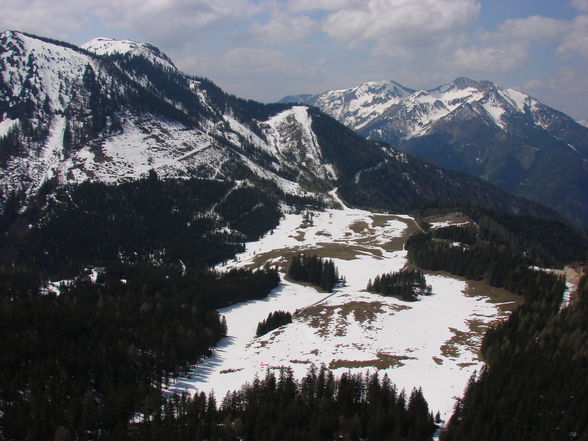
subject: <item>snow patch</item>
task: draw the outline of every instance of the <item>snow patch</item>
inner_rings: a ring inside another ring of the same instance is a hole
[[[265,259],[259,259],[265,252],[272,263],[280,263],[289,253],[323,248],[346,250],[350,255],[333,259],[340,272],[346,279],[346,285],[337,287],[333,294],[319,293],[314,288],[284,281],[265,299],[234,305],[219,311],[226,318],[229,334],[210,357],[194,367],[188,376],[175,379],[169,386],[170,391],[214,391],[218,399],[273,368],[289,367],[298,379],[304,375],[311,364],[330,366],[338,375],[346,371],[361,372],[379,370],[388,374],[392,382],[409,391],[420,386],[433,411],[439,410],[444,418],[450,416],[457,397],[461,395],[471,374],[482,366],[477,354],[481,337],[473,334],[465,344],[447,344],[459,333],[468,333],[471,319],[483,326],[502,316],[497,304],[489,303],[485,297],[465,296],[466,282],[445,276],[427,276],[427,283],[433,287],[433,295],[422,297],[421,301],[409,303],[364,291],[369,280],[380,274],[399,270],[407,263],[406,251],[386,251],[385,244],[402,236],[412,219],[408,216],[389,216],[346,207],[340,210],[307,213],[305,223],[303,214],[287,214],[275,230],[256,242],[248,243],[245,251],[217,269],[221,270],[262,265]],[[256,324],[277,309],[295,312],[293,322],[261,337],[255,337]]]

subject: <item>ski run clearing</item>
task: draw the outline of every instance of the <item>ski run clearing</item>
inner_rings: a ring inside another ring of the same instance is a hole
[[[263,377],[268,369],[290,368],[298,379],[313,365],[323,364],[339,375],[344,372],[377,372],[387,375],[398,388],[409,393],[415,387],[421,387],[432,411],[439,411],[444,419],[450,416],[457,398],[461,396],[470,376],[483,365],[478,353],[483,333],[490,323],[506,318],[516,299],[504,291],[441,274],[426,274],[427,283],[432,286],[433,295],[422,297],[418,302],[407,302],[365,291],[368,281],[377,275],[402,269],[408,263],[403,247],[405,240],[420,227],[408,216],[378,214],[356,209],[345,208],[341,210],[286,215],[278,227],[257,242],[248,243],[246,251],[218,268],[222,270],[239,267],[257,268],[268,262],[284,271],[289,257],[296,252],[307,251],[333,260],[346,282],[332,293],[320,292],[314,288],[285,280],[265,299],[236,304],[218,311],[226,318],[229,333],[214,350],[214,354],[194,367],[187,376],[175,379],[168,385],[169,391],[195,393],[213,391],[218,399],[258,377]],[[293,322],[260,337],[255,336],[257,324],[275,310],[294,312]]]

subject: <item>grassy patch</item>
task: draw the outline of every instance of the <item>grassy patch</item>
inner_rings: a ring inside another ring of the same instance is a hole
[[[444,361],[442,358],[434,356],[433,358],[432,356],[433,361],[438,365],[443,365]]]
[[[346,328],[349,322],[349,316],[352,315],[355,321],[362,324],[366,329],[370,329],[378,314],[382,314],[391,311],[399,311],[411,308],[403,305],[392,305],[377,301],[370,302],[358,301],[351,301],[351,302],[335,305],[325,305],[320,302],[300,310],[296,315],[306,321],[310,327],[316,329],[318,334],[322,336],[329,336],[331,326],[335,325],[335,336],[344,336],[346,332]]]
[[[243,370],[243,368],[232,368],[234,369],[228,369],[222,370],[221,369],[220,374],[226,374],[238,372]]]
[[[329,365],[329,369],[338,369],[342,368],[349,369],[369,367],[373,367],[379,369],[383,369],[394,368],[404,366],[403,360],[416,359],[412,357],[387,354],[388,353],[378,352],[375,359],[365,360],[342,360],[340,359],[332,360]]]
[[[296,236],[292,236],[294,239],[300,242],[304,242],[305,238],[305,234],[307,234],[303,231],[297,231],[297,232]]]
[[[354,232],[358,234],[359,234],[365,231],[369,231],[369,226],[367,222],[363,221],[356,221],[356,222],[350,225],[349,228]]]
[[[517,309],[523,302],[523,298],[512,293],[503,288],[493,287],[486,283],[481,281],[466,280],[467,284],[466,290],[463,292],[467,295],[476,297],[479,296],[487,297],[489,302],[498,304],[498,306],[503,313],[510,313]],[[455,275],[451,277],[457,278]]]

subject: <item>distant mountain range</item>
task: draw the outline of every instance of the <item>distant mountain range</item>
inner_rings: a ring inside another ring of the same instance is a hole
[[[458,78],[452,82],[427,90],[414,90],[393,81],[369,82],[353,88],[329,91],[318,95],[301,95],[284,97],[281,101],[316,106],[349,127],[370,139],[384,141],[405,151],[417,154],[445,167],[469,173],[495,185],[506,191],[544,203],[556,209],[569,218],[588,226],[588,129],[568,116],[539,102],[530,96],[515,90],[502,88],[488,81],[476,81],[466,78]]]

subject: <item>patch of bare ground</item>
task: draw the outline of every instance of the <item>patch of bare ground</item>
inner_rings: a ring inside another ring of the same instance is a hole
[[[439,357],[433,356],[432,358],[434,362],[438,365],[443,365],[444,361],[443,359]]]
[[[353,319],[362,325],[366,329],[372,329],[372,324],[375,320],[378,314],[383,314],[391,311],[395,312],[411,308],[409,306],[401,305],[392,305],[377,301],[372,302],[356,301],[352,301],[347,303],[335,305],[326,305],[319,303],[310,306],[298,311],[297,316],[306,321],[310,327],[316,329],[318,334],[322,336],[329,335],[331,326],[335,325],[335,336],[344,336],[349,320],[349,316],[353,314]]]
[[[309,249],[308,252],[312,253],[324,258],[336,258],[344,260],[355,260],[361,255],[370,255],[378,258],[382,258],[382,250],[353,245],[342,244],[324,243],[322,242],[317,244],[316,248]]]
[[[220,374],[226,374],[238,372],[243,370],[243,368],[230,368],[232,369],[228,369],[222,370],[221,369]]]
[[[503,317],[506,313],[510,313],[517,309],[523,302],[523,298],[503,288],[493,287],[482,281],[478,281],[466,280],[467,284],[466,290],[463,292],[467,295],[476,297],[481,296],[487,298],[489,302],[497,304],[502,313]]]
[[[458,363],[457,366],[461,368],[465,368],[473,366],[474,366],[478,363],[469,362],[465,362],[463,363]]]
[[[305,238],[305,234],[307,234],[303,231],[297,231],[297,232],[296,236],[292,236],[294,239],[300,242],[304,242]]]
[[[275,259],[280,258],[280,261],[276,264],[280,269],[285,270],[287,266],[289,256],[293,254],[298,251],[296,248],[280,248],[267,252],[256,255],[251,264],[245,266],[246,269],[258,268],[262,266],[266,263]]]
[[[379,369],[383,369],[394,368],[404,366],[403,360],[415,359],[414,357],[394,355],[382,352],[378,352],[375,359],[365,360],[346,360],[338,359],[332,360],[329,364],[329,369],[337,369],[344,368],[349,369],[369,367],[373,367]]]
[[[275,339],[277,337],[285,332],[285,326],[283,326],[277,330],[276,331],[271,333],[268,337],[265,337],[266,334],[254,340],[246,346],[249,347],[254,344],[257,348],[262,348],[266,347],[269,343],[272,343]]]
[[[330,237],[332,237],[331,233],[327,232],[329,231],[321,230],[316,233],[317,236]]]
[[[383,245],[382,246],[383,249],[388,252],[392,252],[399,251],[403,250],[405,244],[408,238],[420,230],[420,228],[416,222],[416,221],[393,216],[388,216],[386,222],[389,220],[397,220],[401,222],[405,223],[406,227],[401,236],[392,239]],[[372,216],[372,219],[376,218],[378,216]],[[381,225],[384,226],[385,222]]]
[[[444,357],[453,358],[459,357],[460,353],[460,348],[467,348],[473,353],[478,353],[477,359],[481,360],[479,353],[479,343],[481,338],[488,328],[490,324],[478,319],[467,320],[468,327],[468,331],[464,331],[453,328],[449,328],[454,335],[441,346],[441,352]]]
[[[448,277],[466,282],[466,288],[464,294],[470,297],[486,297],[488,302],[497,304],[501,312],[500,316],[494,321],[501,320],[516,309],[523,304],[523,298],[503,288],[494,287],[483,281],[470,280],[466,278],[455,275],[445,271],[436,271],[424,270],[409,263],[406,268],[413,269],[417,269],[421,271],[426,275],[438,275]]]
[[[309,360],[305,360],[293,359],[288,361],[291,363],[296,364],[309,364],[312,362]]]
[[[367,222],[363,221],[357,221],[355,222],[349,226],[349,229],[358,234],[362,233],[365,231],[369,231],[369,226]]]

